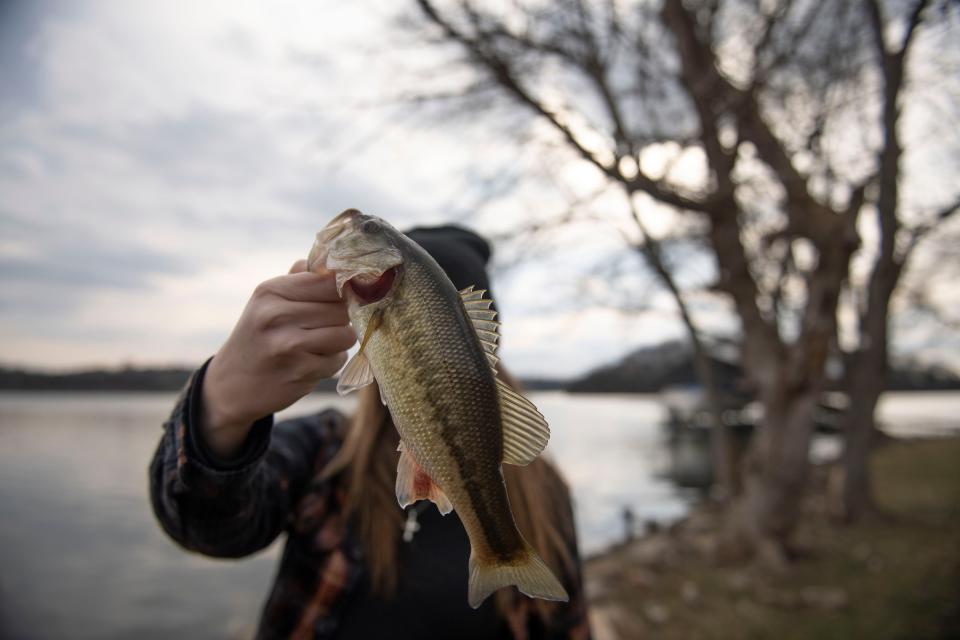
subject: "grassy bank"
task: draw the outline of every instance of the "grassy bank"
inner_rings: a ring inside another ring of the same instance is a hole
[[[599,640],[648,637],[663,640],[728,639],[845,639],[849,638],[927,640],[960,637],[960,439],[888,444],[876,453],[872,461],[878,502],[889,518],[872,517],[854,526],[842,527],[830,523],[819,490],[812,491],[796,540],[802,556],[787,574],[774,575],[750,568],[718,565],[714,558],[716,515],[706,510],[696,513],[673,531],[658,533],[588,561],[587,569],[588,591],[593,595],[595,631]]]

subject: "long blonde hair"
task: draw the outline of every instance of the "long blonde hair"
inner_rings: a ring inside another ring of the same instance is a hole
[[[395,496],[396,469],[400,457],[397,449],[399,437],[388,412],[381,402],[377,388],[374,384],[360,390],[357,407],[341,449],[322,473],[326,478],[341,474],[346,490],[346,510],[358,529],[367,562],[372,593],[390,598],[396,588],[400,536],[404,518]],[[526,467],[502,465],[508,496],[519,530],[556,575],[575,575],[576,569],[568,541],[575,540],[568,488],[555,468],[541,456]],[[502,589],[497,595],[498,608],[505,613],[511,592]],[[511,375],[501,370],[498,375],[515,389],[520,389]],[[551,605],[539,599],[536,604],[542,615],[547,615]]]

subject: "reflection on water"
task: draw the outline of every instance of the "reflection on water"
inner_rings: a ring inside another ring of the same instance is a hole
[[[2,636],[14,638],[168,638],[179,632],[185,637],[240,637],[252,635],[244,627],[256,619],[257,598],[252,594],[267,589],[274,560],[263,555],[247,563],[218,562],[183,553],[167,540],[155,524],[147,496],[147,466],[160,433],[160,425],[172,407],[173,395],[95,395],[3,396],[0,402],[0,531],[3,569],[0,575]],[[211,594],[198,604],[198,594]]]
[[[660,426],[665,412],[653,396],[572,396],[560,393],[534,395],[536,404],[551,425],[551,440],[546,451],[557,464],[572,487],[581,548],[588,554],[623,538],[622,511],[628,506],[640,520],[671,521],[685,513],[689,498],[661,476],[667,467],[665,442]]]
[[[250,637],[276,564],[278,544],[246,561],[218,561],[183,552],[165,537],[154,521],[147,496],[146,469],[160,434],[160,427],[175,399],[172,394],[0,394],[0,638],[167,638],[174,637],[233,638]],[[559,393],[536,394],[535,401],[551,423],[552,437],[548,451],[572,484],[582,547],[591,552],[621,537],[620,512],[628,504],[640,519],[670,520],[684,513],[687,498],[657,476],[666,452],[657,426],[662,414],[653,396],[569,396]],[[885,400],[881,411],[896,418],[897,431],[909,430],[911,424],[955,427],[960,410],[960,394],[918,394]],[[283,415],[311,412],[333,404],[348,410],[351,401],[327,395],[307,397]]]

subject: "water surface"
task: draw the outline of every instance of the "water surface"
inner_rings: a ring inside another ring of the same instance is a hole
[[[0,637],[9,638],[237,638],[250,637],[274,572],[279,544],[243,561],[215,560],[183,552],[165,537],[153,518],[147,494],[147,468],[160,435],[162,423],[174,403],[175,394],[6,394],[0,394]],[[547,450],[572,486],[582,549],[590,553],[622,537],[621,512],[628,505],[641,520],[669,521],[682,515],[691,499],[657,474],[664,469],[666,452],[660,428],[661,409],[654,396],[571,396],[561,393],[540,393],[534,399],[551,424],[552,438]],[[960,394],[928,394],[889,394],[881,405],[881,416],[897,434],[954,432],[960,420]],[[349,410],[351,401],[328,395],[312,395],[286,411],[281,417],[311,412],[333,405]]]

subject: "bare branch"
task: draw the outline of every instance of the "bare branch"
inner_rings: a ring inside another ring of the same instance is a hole
[[[632,191],[642,191],[664,203],[687,210],[705,212],[709,210],[709,204],[683,196],[661,181],[652,180],[641,172],[634,178],[628,179],[622,174],[617,163],[606,164],[580,141],[571,128],[563,122],[559,115],[548,109],[527,90],[516,76],[508,62],[486,47],[482,41],[471,37],[461,31],[437,12],[430,0],[416,0],[427,18],[444,31],[448,38],[464,47],[472,58],[491,74],[497,83],[520,103],[544,119],[561,134],[573,150],[611,180],[627,184]]]
[[[726,109],[736,115],[741,138],[753,142],[762,160],[773,169],[787,192],[786,208],[794,231],[817,241],[821,240],[821,228],[832,232],[831,212],[812,197],[806,179],[794,167],[787,152],[765,121],[760,111],[757,89],[740,90],[718,71],[715,55],[708,43],[702,42],[697,33],[695,20],[681,0],[665,0],[661,18],[676,38],[683,66],[685,84],[699,116],[705,150],[716,175],[720,193],[732,190],[731,174],[735,158],[724,150],[718,139],[715,119],[720,110]]]
[[[899,44],[899,48],[893,52],[888,51],[883,35],[884,29],[883,9],[879,0],[867,0],[867,8],[871,23],[871,31],[877,52],[881,56],[884,74],[887,78],[887,83],[894,84],[902,78],[903,64],[921,19],[921,15],[929,4],[929,0],[916,0],[908,14],[903,40]]]
[[[931,220],[927,222],[906,230],[909,235],[906,245],[897,260],[901,265],[906,264],[912,254],[918,245],[932,232],[955,215],[960,209],[960,195],[954,201],[942,208],[933,215]]]
[[[899,135],[901,91],[903,87],[905,64],[913,37],[928,0],[916,0],[909,14],[905,33],[900,49],[892,53],[888,51],[884,39],[884,21],[879,0],[866,0],[872,38],[884,80],[881,123],[884,137],[878,157],[877,179],[879,186],[879,194],[876,202],[880,231],[880,249],[869,278],[866,305],[860,317],[861,333],[870,336],[870,341],[886,340],[886,325],[880,326],[880,318],[886,318],[890,299],[903,271],[904,261],[897,258],[896,238],[901,225],[899,214],[900,202],[900,162],[903,151]],[[880,332],[883,336],[870,335]]]

